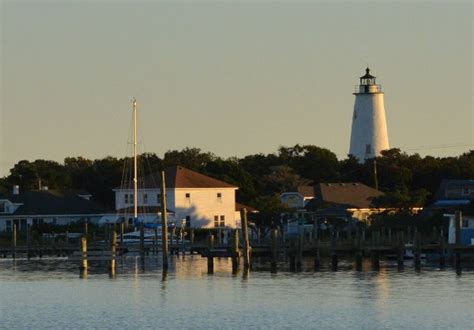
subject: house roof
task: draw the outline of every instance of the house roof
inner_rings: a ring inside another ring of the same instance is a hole
[[[246,208],[248,212],[253,213],[258,212],[258,210],[252,207],[236,202],[235,205],[235,210],[236,212],[240,212],[243,208]]]
[[[27,215],[63,215],[86,214],[100,214],[110,212],[110,210],[99,204],[81,197],[78,195],[91,195],[82,191],[68,190],[38,190],[24,192],[17,195],[8,195],[4,197],[9,200],[15,203],[23,203],[12,215],[18,216]]]
[[[173,166],[165,170],[165,180],[167,188],[237,188],[237,187],[219,180],[179,166]],[[139,188],[144,189],[152,189],[161,187],[161,176],[160,172],[157,172],[139,179]],[[115,189],[132,189],[132,182],[125,182],[125,183]]]
[[[322,203],[332,204],[349,208],[370,208],[372,203],[373,198],[384,194],[380,191],[360,183],[319,183],[314,188],[316,197],[307,204],[306,208],[311,209],[317,208]]]
[[[309,198],[313,198],[315,195],[315,191],[314,186],[299,186],[297,189],[300,194],[304,197]]]

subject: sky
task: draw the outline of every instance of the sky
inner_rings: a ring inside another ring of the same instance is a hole
[[[131,99],[136,96],[139,106],[140,151],[153,152],[161,156],[168,150],[197,147],[224,157],[276,152],[279,146],[310,144],[330,149],[342,160],[348,154],[355,85],[368,64],[384,91],[390,145],[410,152],[437,156],[458,155],[474,148],[473,83],[473,3],[469,1],[151,1],[42,1],[0,0],[0,176],[7,175],[11,167],[20,160],[49,159],[60,161],[69,156],[81,156],[93,159],[109,155],[121,157],[127,154],[131,114]]]

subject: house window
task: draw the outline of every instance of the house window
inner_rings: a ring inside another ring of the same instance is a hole
[[[4,213],[7,212],[6,207],[6,203],[4,202],[0,202],[0,213]]]
[[[218,192],[220,193],[217,193],[217,200],[218,202],[222,202],[222,193]]]
[[[216,215],[214,217],[214,227],[218,228],[219,226],[219,217],[220,216]]]
[[[226,216],[222,215],[220,217],[220,227],[225,227],[225,217]]]
[[[470,194],[470,190],[467,188],[463,188],[462,196],[463,195],[469,195]]]
[[[190,228],[191,226],[191,218],[190,216],[186,216],[186,227]]]
[[[148,204],[148,196],[145,192],[145,194],[143,194],[143,204]]]
[[[124,203],[127,204],[129,203],[129,196],[130,195],[126,194],[124,196]]]
[[[7,220],[6,223],[6,230],[7,232],[11,232],[12,230],[12,222],[11,220]]]
[[[130,196],[129,200],[130,204],[134,203],[134,194],[130,194]]]
[[[160,205],[161,203],[161,193],[157,193],[156,196],[157,200],[157,204]]]
[[[190,193],[186,193],[185,196],[187,199],[190,199],[191,196]]]

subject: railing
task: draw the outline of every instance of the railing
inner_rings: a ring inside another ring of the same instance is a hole
[[[377,84],[373,84],[375,85],[355,85],[354,92],[355,93],[357,94],[362,93],[380,93],[382,92],[382,88],[381,85]]]

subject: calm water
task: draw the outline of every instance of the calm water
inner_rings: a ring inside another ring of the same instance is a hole
[[[271,275],[265,264],[257,264],[256,269],[246,276],[241,272],[232,276],[230,260],[222,259],[215,262],[215,275],[207,275],[206,260],[198,256],[173,259],[168,274],[164,276],[156,259],[147,259],[144,268],[138,259],[130,258],[118,266],[116,278],[110,278],[103,266],[93,265],[86,278],[79,278],[78,265],[64,260],[0,260],[0,328],[197,328],[359,328],[368,329],[401,328],[435,328],[474,329],[474,271],[464,271],[460,277],[452,270],[440,271],[434,268],[425,268],[419,273],[414,272],[408,263],[404,272],[399,272],[392,265],[382,263],[381,271],[375,272],[366,269],[362,272],[351,271],[351,265],[342,263],[338,273],[326,270],[316,273],[311,271],[311,260],[307,260],[306,271],[293,273],[283,270]]]

